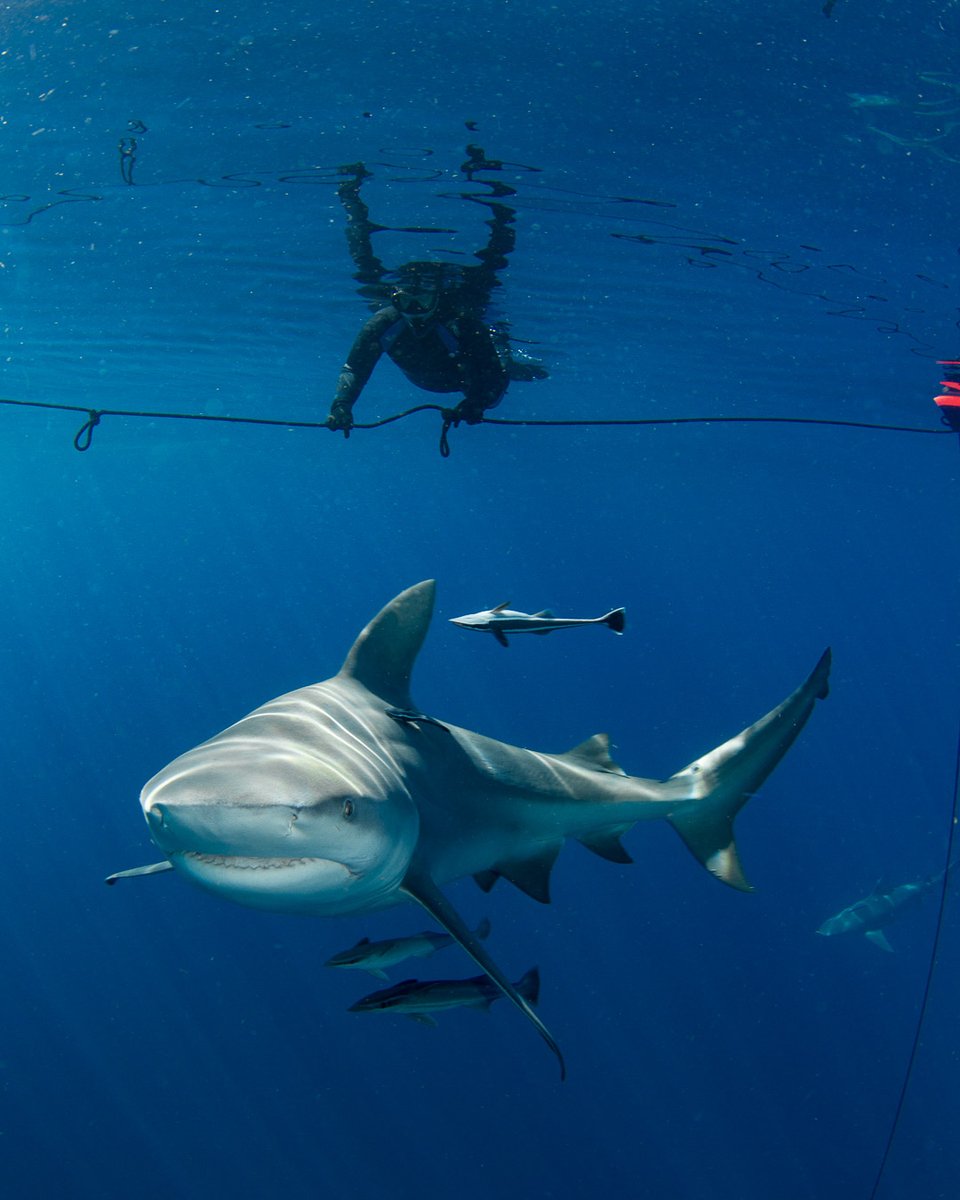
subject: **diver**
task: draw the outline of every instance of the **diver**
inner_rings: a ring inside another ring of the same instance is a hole
[[[465,197],[491,209],[490,234],[486,247],[474,254],[480,265],[463,266],[437,261],[411,261],[389,272],[373,251],[371,236],[379,228],[369,220],[369,211],[360,194],[363,179],[370,175],[362,163],[340,168],[347,177],[340,185],[337,194],[347,213],[346,238],[362,294],[370,300],[374,312],[361,329],[340,372],[326,427],[348,436],[353,425],[352,409],[383,353],[387,355],[415,386],[434,393],[462,393],[463,399],[452,411],[452,423],[479,424],[485,411],[499,404],[511,380],[538,380],[548,377],[543,365],[513,352],[506,322],[491,324],[486,316],[494,289],[501,286],[496,274],[505,267],[515,243],[514,210],[501,200],[514,191],[500,182],[483,181],[495,199]],[[491,165],[471,146],[472,159],[464,168]]]

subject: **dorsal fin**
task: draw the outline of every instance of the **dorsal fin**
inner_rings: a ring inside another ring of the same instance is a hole
[[[556,756],[567,761],[577,762],[596,770],[625,775],[623,769],[613,761],[610,755],[610,739],[608,734],[599,732],[568,751]]]
[[[491,613],[495,614],[501,612],[509,607],[510,602],[509,600],[496,606],[490,610]]]
[[[386,605],[358,636],[341,669],[339,676],[354,679],[376,696],[399,708],[412,708],[409,689],[413,666],[426,634],[432,614],[435,594],[435,581],[427,580],[407,589]]]
[[[531,615],[535,618],[542,618],[553,619],[555,615],[551,609],[544,609]]]

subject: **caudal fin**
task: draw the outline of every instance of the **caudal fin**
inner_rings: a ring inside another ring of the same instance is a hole
[[[714,875],[729,886],[745,891],[753,890],[742,871],[734,835],[734,818],[750,797],[756,793],[796,739],[811,714],[817,700],[827,698],[831,655],[828,648],[806,681],[781,704],[745,730],[680,771],[667,781],[680,801],[689,800],[690,804],[681,804],[669,820],[695,857]]]
[[[625,627],[625,608],[619,608],[609,612],[605,616],[600,619],[602,623],[606,624],[612,631],[618,634],[623,634]]]

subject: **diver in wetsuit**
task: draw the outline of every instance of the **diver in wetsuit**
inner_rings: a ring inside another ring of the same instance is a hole
[[[361,163],[343,170],[350,174],[337,191],[347,213],[347,241],[362,293],[373,300],[374,311],[357,336],[339,376],[327,426],[350,436],[353,406],[383,353],[391,359],[415,386],[436,393],[462,393],[464,398],[454,410],[454,422],[479,423],[485,411],[498,405],[511,380],[546,379],[547,371],[539,364],[512,354],[506,324],[491,325],[485,318],[493,289],[500,286],[496,272],[504,267],[515,242],[513,209],[500,201],[468,197],[491,208],[488,245],[474,255],[481,265],[468,266],[426,261],[411,262],[389,273],[373,251],[371,237],[376,228],[360,195],[360,185],[368,173]],[[484,181],[495,197],[510,195],[513,190],[498,182]],[[465,166],[486,164],[482,157]]]

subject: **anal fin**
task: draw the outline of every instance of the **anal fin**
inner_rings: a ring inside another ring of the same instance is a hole
[[[634,861],[629,853],[620,841],[619,831],[602,831],[579,837],[579,841],[589,850],[608,861],[623,864],[630,864]]]

